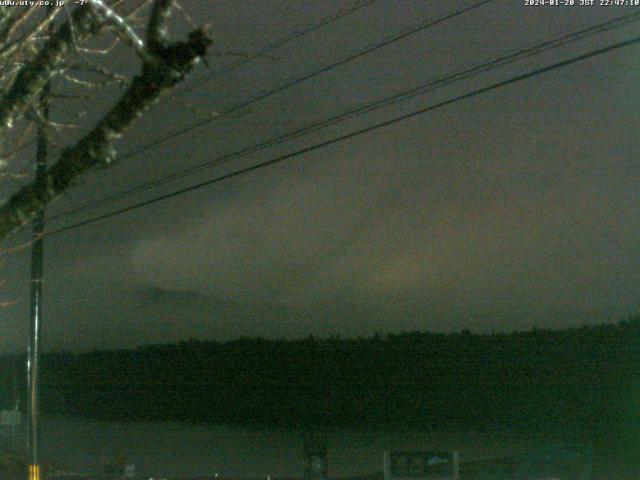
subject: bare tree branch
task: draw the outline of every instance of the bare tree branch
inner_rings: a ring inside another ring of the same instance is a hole
[[[8,58],[18,49],[37,38],[51,23],[55,18],[58,12],[54,9],[49,9],[46,16],[42,20],[37,23],[27,32],[19,38],[11,42],[6,42],[0,52],[0,58],[4,59]],[[9,36],[12,34],[9,31]]]
[[[128,84],[128,78],[120,74],[89,61],[85,59],[84,63],[78,64],[71,64],[65,67],[64,71],[68,72],[71,71],[87,73],[96,75],[102,77],[103,80],[107,80],[111,83],[117,83],[123,85]]]
[[[102,0],[91,0],[91,4],[105,20],[113,25],[118,33],[141,57],[145,61],[150,61],[148,52],[144,42],[130,25],[117,13]]]
[[[27,20],[36,10],[34,6],[29,6],[28,8],[24,9],[14,16],[10,16],[5,28],[2,33],[2,40],[4,40],[11,37],[13,32],[15,32],[20,26],[20,25],[24,24]]]
[[[168,38],[168,30],[167,25],[173,4],[173,0],[156,0],[153,6],[148,24],[147,37],[149,45],[149,49],[153,51],[162,49]]]
[[[95,48],[77,47],[77,50],[83,53],[95,54],[106,55],[110,53],[115,47],[119,45],[121,38],[117,35],[111,44],[105,48]]]
[[[95,16],[91,9],[77,8],[73,16],[73,24],[68,22],[61,26],[46,43],[35,58],[28,64],[23,67],[4,96],[0,100],[0,141],[4,135],[32,104],[34,99],[39,95],[54,70],[60,65],[70,49],[74,41],[74,35],[76,41],[97,32],[102,25]]]
[[[133,121],[157,101],[160,95],[182,80],[195,64],[205,56],[210,41],[203,29],[191,31],[188,40],[166,45],[166,25],[172,0],[157,0],[152,10],[147,31],[147,43],[150,56],[143,63],[142,73],[135,77],[120,99],[94,128],[76,144],[62,152],[56,162],[47,172],[43,182],[37,184],[33,182],[23,187],[0,208],[0,240],[28,221],[39,211],[68,188],[77,177],[95,167],[109,165],[115,158],[115,141],[123,134]],[[33,65],[29,66],[28,73],[18,75],[29,81],[29,87],[18,91],[23,97],[18,100],[0,102],[0,128],[30,104],[27,99],[31,99],[46,81],[54,66],[59,65],[65,52],[69,49],[72,41],[70,27],[60,30],[45,46]],[[75,32],[87,35],[99,28],[94,17],[79,14]]]

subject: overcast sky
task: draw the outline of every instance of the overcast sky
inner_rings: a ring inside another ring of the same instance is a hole
[[[191,338],[226,340],[244,335],[269,337],[352,336],[403,330],[455,331],[465,328],[481,332],[563,327],[616,321],[636,312],[640,296],[639,201],[640,47],[632,46],[481,95],[293,159],[130,212],[47,238],[45,245],[45,292],[43,342],[45,350],[123,347]],[[622,15],[637,12],[639,7],[524,7],[524,0],[497,0],[457,18],[408,37],[102,171],[87,176],[48,211],[56,213],[202,163],[277,135],[487,60]],[[474,2],[468,1],[381,0],[213,81],[206,76],[238,58],[229,53],[249,53],[354,3],[346,1],[275,0],[182,2],[197,24],[210,22],[214,43],[209,69],[199,69],[182,101],[168,101],[149,113],[118,148],[123,153],[239,102],[421,22]],[[476,77],[227,164],[49,225],[57,228],[284,154],[638,34],[638,22]],[[25,350],[28,328],[29,250],[5,255],[2,300],[17,303],[0,311],[0,351]],[[29,234],[24,231],[6,244],[21,243]],[[2,188],[5,196],[18,186],[7,182]]]

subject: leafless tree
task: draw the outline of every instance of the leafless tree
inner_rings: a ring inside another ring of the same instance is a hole
[[[19,188],[0,205],[0,241],[25,223],[68,188],[76,178],[94,168],[111,164],[117,157],[115,151],[116,142],[134,121],[185,77],[204,56],[210,43],[204,27],[193,27],[184,40],[172,41],[169,37],[169,28],[177,6],[173,0],[87,0],[65,4],[59,0],[48,0],[50,7],[39,1],[4,1],[0,2],[0,174],[10,175],[12,162],[16,154],[34,142],[35,127],[44,125],[54,131],[64,129],[65,125],[53,123],[43,113],[43,105],[59,100],[63,105],[73,101],[92,103],[85,89],[94,90],[119,85],[118,96],[85,130],[77,121],[71,125],[79,132],[76,140],[60,149],[51,160],[44,179],[40,181],[33,180]],[[116,73],[110,64],[116,56],[121,57],[123,51],[137,57],[138,73],[126,75]]]

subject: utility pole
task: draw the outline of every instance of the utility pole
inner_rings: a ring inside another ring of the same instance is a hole
[[[27,372],[28,389],[27,416],[28,480],[40,480],[40,467],[38,457],[39,432],[38,427],[39,405],[39,357],[42,310],[43,233],[44,229],[44,208],[34,217],[33,224],[31,270],[30,323],[30,333],[28,349]],[[50,86],[48,81],[40,95],[39,114],[39,123],[37,131],[37,145],[35,175],[36,186],[44,186],[48,152],[48,128],[47,123],[49,115],[49,103]]]

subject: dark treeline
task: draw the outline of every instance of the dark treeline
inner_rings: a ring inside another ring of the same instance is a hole
[[[453,334],[415,332],[348,339],[265,340],[258,338],[245,338],[225,343],[191,340],[177,344],[145,346],[132,350],[98,351],[87,353],[51,353],[42,358],[42,408],[45,413],[80,415],[123,420],[168,420],[268,424],[292,427],[317,426],[405,425],[415,427],[449,427],[507,429],[566,430],[613,435],[620,441],[636,441],[640,419],[640,317],[614,325],[482,335],[465,331]],[[24,384],[23,362],[15,357],[4,357],[0,362],[0,386],[5,407],[10,401],[15,365],[19,365],[20,387]]]

